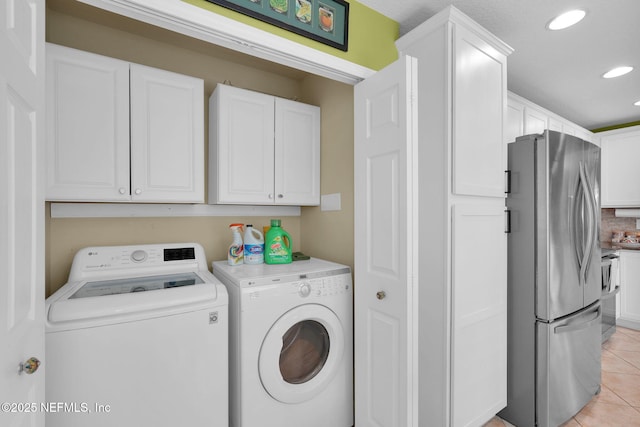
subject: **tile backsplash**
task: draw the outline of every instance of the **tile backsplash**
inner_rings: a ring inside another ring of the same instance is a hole
[[[611,238],[613,230],[620,231],[636,231],[636,218],[615,217],[615,209],[611,208],[609,209],[601,209],[601,223],[600,238],[601,242],[611,242]]]

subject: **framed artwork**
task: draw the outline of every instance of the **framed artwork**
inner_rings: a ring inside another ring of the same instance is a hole
[[[348,51],[348,26],[349,4],[343,0],[205,0],[207,1],[255,18],[322,43],[344,51]]]

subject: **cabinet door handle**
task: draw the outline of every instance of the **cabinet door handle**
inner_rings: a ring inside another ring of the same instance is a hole
[[[278,198],[280,198],[280,199],[284,197],[283,194],[278,194]]]
[[[273,199],[273,194],[269,193],[268,196],[269,199]]]
[[[378,291],[376,294],[377,299],[381,300],[385,298],[386,297],[386,293],[383,291]]]
[[[139,195],[143,192],[142,191],[140,188],[136,188],[135,190],[135,194],[138,195]]]
[[[126,193],[126,189],[123,187],[122,187],[118,189],[119,193],[119,194],[124,195]]]

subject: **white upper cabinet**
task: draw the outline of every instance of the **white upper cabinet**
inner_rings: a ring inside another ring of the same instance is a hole
[[[504,172],[506,165],[506,148],[503,141],[504,121],[504,106],[506,94],[506,55],[497,49],[470,29],[462,25],[457,25],[453,34],[453,113],[453,189],[455,194],[497,197],[504,198]]]
[[[599,133],[601,146],[601,207],[640,207],[640,169],[637,165],[637,160],[640,156],[640,126],[635,126]]]
[[[131,121],[131,192],[132,200],[143,202],[165,201],[180,202],[204,202],[204,87],[201,79],[131,63],[130,71]]]
[[[209,203],[263,205],[318,205],[320,201],[320,108],[252,91],[219,84],[214,91],[209,102],[210,125],[209,174]]]
[[[46,78],[47,126],[47,182],[46,199],[51,200],[101,200],[124,201],[129,200],[129,63],[115,59],[54,45],[48,43],[46,48],[47,70]]]
[[[203,80],[52,44],[47,44],[47,199],[58,201],[185,202],[204,202],[204,93]]]
[[[505,127],[505,135],[507,143],[513,142],[519,136],[542,133],[546,129],[562,132],[570,135],[574,135],[586,141],[593,142],[598,145],[598,139],[594,138],[594,134],[588,130],[577,125],[513,93],[509,92],[507,103],[507,113]]]

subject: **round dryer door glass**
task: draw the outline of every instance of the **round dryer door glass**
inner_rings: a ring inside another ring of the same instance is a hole
[[[330,349],[329,333],[321,323],[313,320],[307,320],[297,323],[287,330],[282,339],[282,348],[280,352],[279,365],[283,380],[291,384],[302,384],[312,379],[321,371],[327,360]]]
[[[284,403],[298,403],[311,399],[321,393],[343,367],[343,358],[345,350],[345,337],[341,322],[333,311],[323,305],[307,304],[292,309],[276,320],[264,338],[259,355],[259,374],[263,387],[275,399]]]

